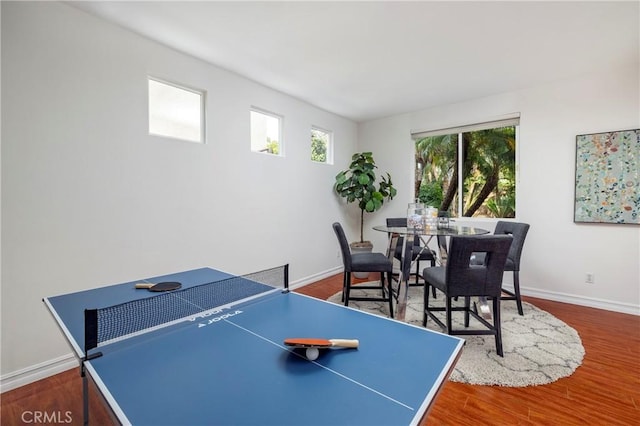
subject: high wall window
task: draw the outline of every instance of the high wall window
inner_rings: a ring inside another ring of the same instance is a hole
[[[417,132],[411,133],[415,143],[415,197],[427,205],[439,208],[455,217],[513,218],[516,214],[516,152],[519,117],[446,129]]]
[[[251,140],[251,151],[283,156],[282,131],[282,116],[254,108],[252,108],[250,112]]]
[[[149,134],[203,143],[205,139],[204,106],[205,92],[196,90],[148,77],[149,108]]]
[[[315,127],[311,127],[311,161],[330,164],[333,164],[332,153],[332,132]]]

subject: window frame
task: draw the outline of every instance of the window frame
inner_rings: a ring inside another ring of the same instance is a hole
[[[158,137],[182,141],[202,144],[206,144],[206,114],[207,92],[206,90],[197,88],[162,78],[151,75],[147,75],[147,110],[148,118],[147,129],[150,136]],[[151,81],[200,96],[200,104],[199,109],[200,119],[199,140],[189,139],[173,135],[151,132],[151,95],[149,86]]]
[[[483,122],[471,124],[467,124],[438,129],[430,130],[411,131],[411,135],[413,143],[414,167],[414,176],[416,176],[418,169],[418,165],[415,160],[416,156],[416,142],[426,137],[434,136],[457,135],[456,148],[460,153],[463,149],[463,134],[492,129],[507,127],[514,127],[515,148],[514,153],[514,218],[518,216],[517,197],[519,182],[519,160],[520,138],[520,113],[515,113]],[[464,216],[464,194],[461,193],[464,187],[464,183],[466,176],[464,174],[464,165],[462,157],[458,155],[458,161],[457,168],[458,172],[457,193],[457,202],[455,206],[455,217],[468,220],[501,220],[510,218],[488,217]],[[417,199],[419,194],[414,194]]]
[[[327,135],[326,154],[325,161],[323,162],[314,160],[311,158],[312,163],[333,165],[333,147],[334,135],[333,131],[323,128],[318,126],[312,125],[310,130],[311,137],[314,131],[323,133]],[[310,142],[313,143],[313,139],[312,136]]]
[[[250,111],[249,129],[250,131],[250,148],[252,153],[263,154],[278,157],[284,157],[285,155],[283,131],[284,127],[284,116],[282,115],[259,107],[251,106]],[[261,150],[254,150],[253,145],[253,120],[252,113],[260,114],[268,117],[278,119],[278,124],[277,128],[278,136],[278,154]]]

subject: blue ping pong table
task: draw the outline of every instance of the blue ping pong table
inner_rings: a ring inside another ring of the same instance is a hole
[[[133,288],[136,281],[47,298],[43,299],[80,361],[82,372],[95,384],[115,420],[123,424],[146,425],[388,425],[419,424],[456,362],[463,345],[463,340],[397,321],[384,318],[279,288],[252,294],[238,301],[221,301],[222,305],[162,326],[156,326],[108,341],[91,350],[85,349],[85,309],[97,309],[159,298],[179,299],[181,293],[206,283],[224,282],[234,276],[209,267],[143,280],[147,282],[180,281],[183,289],[165,293],[154,293]],[[326,349],[313,361],[282,343],[289,337],[342,338],[359,340],[359,349]],[[130,324],[137,322],[145,308],[128,313],[123,322]],[[233,286],[248,286],[246,278]],[[85,411],[87,406],[87,387],[85,378]]]

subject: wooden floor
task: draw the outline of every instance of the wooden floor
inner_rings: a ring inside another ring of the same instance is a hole
[[[427,416],[421,421],[423,425],[640,425],[640,317],[532,298],[524,298],[529,302],[554,315],[577,330],[582,340],[586,353],[583,363],[573,375],[548,385],[520,388],[509,388],[490,386],[474,386],[451,382],[446,383]],[[28,385],[2,394],[0,417],[2,425],[34,424],[37,413],[54,413],[56,417],[52,423],[82,424],[81,382],[77,368]],[[341,289],[341,276],[337,275],[301,288],[298,292],[325,299]],[[93,391],[91,402],[91,424],[106,425],[113,423]]]

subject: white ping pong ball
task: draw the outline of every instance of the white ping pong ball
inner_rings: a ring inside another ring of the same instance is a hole
[[[306,356],[308,360],[312,361],[317,359],[319,355],[319,351],[318,348],[307,348],[306,351]]]

